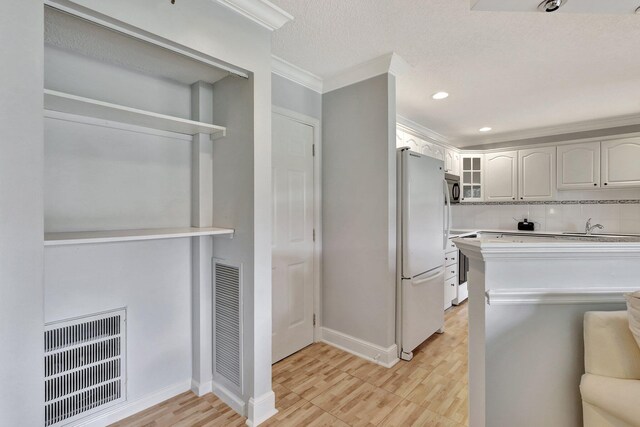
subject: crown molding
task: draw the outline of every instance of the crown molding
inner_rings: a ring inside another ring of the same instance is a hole
[[[347,69],[324,80],[323,93],[325,93],[366,80],[379,75],[387,73],[398,76],[407,71],[410,67],[408,63],[398,55],[392,52],[378,57]]]
[[[322,94],[323,86],[323,80],[318,76],[295,65],[290,63],[279,57],[272,55],[271,65],[272,63],[272,73],[280,76],[296,83],[318,93]]]
[[[451,147],[455,148],[447,137],[431,129],[426,127],[403,116],[397,114],[396,121],[400,126],[409,130],[417,133],[421,136],[429,139],[437,143]]]
[[[519,141],[524,140],[557,136],[567,134],[604,130],[614,128],[627,126],[640,125],[640,114],[629,115],[571,123],[562,125],[550,126],[519,131],[508,132],[480,138],[457,138],[451,142],[455,142],[460,147],[477,146]]]
[[[273,31],[278,29],[288,22],[294,19],[292,15],[277,6],[266,0],[215,0],[219,3],[255,22],[267,29]]]

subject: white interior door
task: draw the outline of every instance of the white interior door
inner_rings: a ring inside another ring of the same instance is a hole
[[[272,144],[273,194],[272,279],[273,334],[272,339],[272,359],[274,363],[305,347],[313,342],[313,307],[314,203],[313,153],[314,133],[313,127],[279,114],[273,114]]]

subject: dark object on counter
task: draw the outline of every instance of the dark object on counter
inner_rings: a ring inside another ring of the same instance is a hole
[[[525,218],[524,221],[522,221],[518,222],[518,230],[527,231],[534,231],[534,222],[528,222],[527,218]]]

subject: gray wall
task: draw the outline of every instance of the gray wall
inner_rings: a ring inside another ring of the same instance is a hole
[[[43,139],[42,116],[43,48],[43,3],[35,0],[5,3],[0,14],[1,57],[0,78],[4,86],[0,98],[0,352],[0,426],[44,426],[43,347],[43,294],[42,275],[43,253],[42,185]]]
[[[235,232],[233,239],[221,236],[214,239],[213,250],[213,257],[242,263],[244,306],[254,301],[254,260],[253,246],[254,242],[254,181],[253,166],[254,162],[253,91],[253,80],[246,80],[232,75],[215,83],[213,94],[213,113],[217,123],[227,128],[227,136],[213,142],[213,223],[219,227],[233,228]],[[243,335],[243,345],[245,349],[251,347],[254,340],[253,332],[250,327]],[[248,325],[254,322],[253,313],[245,308],[243,324]],[[243,364],[247,368],[251,367],[252,353],[245,351]],[[245,398],[250,397],[249,377],[245,376]]]
[[[395,140],[395,78],[387,73],[328,93],[323,95],[323,281],[322,298],[324,326],[386,348],[395,344],[396,185]]]
[[[305,87],[273,73],[271,77],[272,85],[272,101],[273,105],[309,116],[320,120],[322,115],[322,95]]]
[[[191,243],[189,238],[154,241],[55,247],[45,248],[45,323],[120,308],[127,307],[127,345],[128,401],[136,401],[165,388],[187,384],[191,378]],[[44,199],[45,230],[52,231],[153,228],[190,226],[191,217],[191,142],[187,140],[47,118],[45,122]],[[191,90],[189,86],[145,75],[61,49],[45,45],[45,87],[109,101],[169,113],[188,118],[191,112]]]

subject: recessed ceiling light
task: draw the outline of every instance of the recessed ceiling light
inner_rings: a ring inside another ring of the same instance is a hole
[[[432,99],[437,100],[439,100],[447,98],[450,95],[446,92],[438,92],[432,95]]]
[[[478,130],[481,132],[488,132],[492,130],[492,128],[490,127],[483,127]]]

